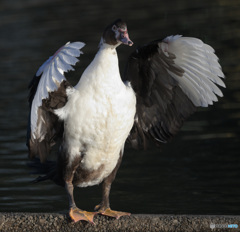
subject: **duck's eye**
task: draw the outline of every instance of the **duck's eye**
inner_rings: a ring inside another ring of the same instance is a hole
[[[112,29],[115,33],[117,31],[117,27],[118,26],[114,25],[113,24]]]

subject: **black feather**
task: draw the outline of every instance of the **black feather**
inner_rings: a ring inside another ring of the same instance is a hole
[[[191,101],[182,90],[175,79],[169,74],[172,73],[181,77],[185,73],[183,69],[176,65],[174,61],[175,55],[170,53],[166,54],[161,48],[161,43],[159,39],[144,46],[137,48],[135,52],[130,55],[125,71],[123,81],[129,81],[136,94],[137,101],[136,118],[134,126],[128,139],[129,143],[134,143],[134,146],[146,146],[146,140],[151,140],[158,144],[167,142],[176,134],[181,127],[185,119],[191,115],[196,109],[196,108]]]

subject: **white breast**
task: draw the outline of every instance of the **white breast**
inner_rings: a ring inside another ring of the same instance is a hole
[[[115,49],[107,48],[102,48],[97,54],[94,60],[85,71],[82,76],[74,91],[69,94],[69,100],[65,107],[57,111],[58,116],[64,120],[65,124],[65,143],[72,161],[76,155],[80,155],[83,150],[86,152],[82,160],[82,168],[89,170],[96,170],[102,165],[104,165],[104,169],[98,179],[87,183],[80,184],[82,187],[96,184],[100,182],[112,172],[116,165],[118,160],[120,151],[123,146],[128,135],[133,125],[134,118],[136,107],[136,99],[133,91],[130,87],[125,85],[122,81],[119,74],[117,54]]]

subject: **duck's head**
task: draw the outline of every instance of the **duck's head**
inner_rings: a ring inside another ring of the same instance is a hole
[[[127,27],[126,23],[121,20],[122,19],[118,19],[108,26],[106,28],[103,33],[103,42],[110,45],[117,46],[121,44],[124,44],[132,47],[133,43],[130,39],[128,34]]]

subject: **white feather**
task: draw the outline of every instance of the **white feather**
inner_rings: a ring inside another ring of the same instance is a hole
[[[62,81],[65,80],[64,73],[70,70],[74,70],[71,65],[75,65],[78,60],[76,57],[80,56],[81,52],[79,50],[85,46],[85,44],[80,42],[75,42],[73,43],[68,43],[62,47],[52,56],[45,62],[43,64],[39,69],[36,74],[36,76],[40,76],[42,74],[32,103],[31,114],[31,131],[33,138],[39,138],[40,136],[39,132],[41,128],[42,123],[40,121],[43,119],[38,119],[38,109],[42,104],[42,100],[47,98],[49,96],[49,92],[53,92],[53,91],[57,90]]]
[[[199,39],[187,37],[182,37],[179,35],[174,36],[170,36],[164,39],[165,44],[161,46],[166,55],[166,52],[174,54],[176,56],[175,63],[179,66],[185,71],[182,77],[175,75],[168,70],[169,72],[178,82],[183,91],[184,91],[195,106],[206,106],[217,100],[216,95],[223,96],[221,91],[216,84],[225,87],[225,85],[221,79],[225,77],[218,62],[218,57],[214,53],[214,49],[210,46],[204,43]]]

